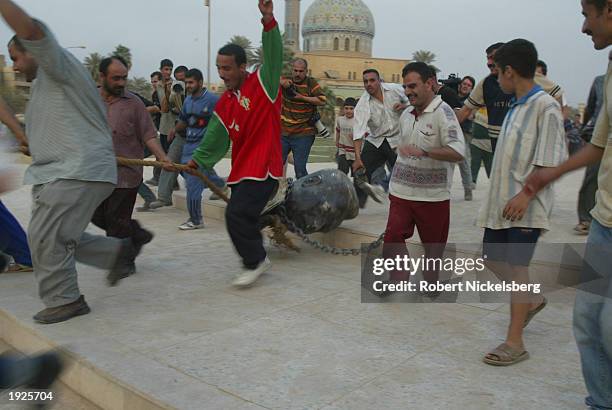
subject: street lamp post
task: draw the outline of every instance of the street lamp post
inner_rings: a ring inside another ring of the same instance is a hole
[[[208,9],[208,24],[207,59],[207,89],[210,89],[211,85],[211,0],[204,0],[204,4]]]

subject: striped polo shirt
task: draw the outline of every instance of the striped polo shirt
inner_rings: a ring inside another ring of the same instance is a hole
[[[488,195],[480,211],[477,223],[480,227],[494,229],[506,229],[516,227],[550,229],[550,218],[554,201],[554,192],[552,184],[539,192],[531,202],[522,220],[513,222],[502,217],[503,211],[508,202],[523,189],[526,178],[538,167],[556,167],[566,159],[568,155],[560,104],[537,84],[528,94],[517,100],[512,98],[510,107],[502,126],[494,159]]]

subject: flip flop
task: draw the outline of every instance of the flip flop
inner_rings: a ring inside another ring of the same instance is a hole
[[[483,358],[483,362],[490,365],[497,366],[508,366],[516,364],[529,358],[529,353],[525,350],[521,351],[510,346],[506,343],[503,343],[489,353]],[[497,358],[491,358],[490,356],[493,356]]]
[[[547,298],[546,300],[545,296],[542,302],[538,307],[533,310],[529,311],[528,315],[525,320],[523,328],[527,327],[530,322],[535,316],[537,314],[546,307],[547,303]]]
[[[25,265],[18,264],[16,263],[11,263],[13,264],[9,264],[8,269],[5,271],[8,273],[20,273],[33,272],[33,267]]]

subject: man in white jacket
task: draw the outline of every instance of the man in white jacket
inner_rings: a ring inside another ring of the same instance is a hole
[[[372,175],[378,168],[383,167],[387,164],[392,169],[397,158],[396,148],[398,144],[399,130],[399,119],[401,114],[409,105],[408,100],[401,85],[384,83],[376,69],[368,69],[363,72],[363,79],[365,91],[355,109],[355,124],[354,128],[355,154],[356,158],[352,168],[355,172],[364,167],[369,182],[372,182]],[[364,207],[368,196],[362,192],[358,192],[360,207]]]

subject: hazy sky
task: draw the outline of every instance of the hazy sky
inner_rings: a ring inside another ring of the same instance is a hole
[[[374,56],[385,58],[409,58],[415,50],[424,49],[432,51],[438,56],[436,63],[445,77],[448,73],[470,74],[479,79],[488,73],[485,63],[484,49],[492,43],[521,37],[535,42],[542,59],[549,64],[549,77],[563,86],[572,105],[585,101],[593,78],[605,72],[607,64],[607,51],[594,51],[590,38],[581,33],[580,0],[518,0],[508,1],[486,0],[364,0],[374,14],[376,25]],[[161,58],[169,57],[177,64],[206,69],[206,34],[207,14],[203,0],[97,0],[16,0],[28,12],[46,22],[54,32],[63,46],[87,46],[86,50],[71,50],[80,59],[93,52],[109,53],[119,42],[131,48],[134,62],[132,75],[147,76],[157,68]],[[256,0],[211,0],[213,4],[212,42],[213,58],[213,82],[217,79],[214,61],[215,52],[234,34],[246,35],[255,43],[259,43],[261,29]],[[282,26],[284,20],[284,1],[275,0],[276,14]],[[0,23],[0,35],[6,42],[11,34],[6,25]],[[302,0],[302,16],[311,4],[315,0]]]

